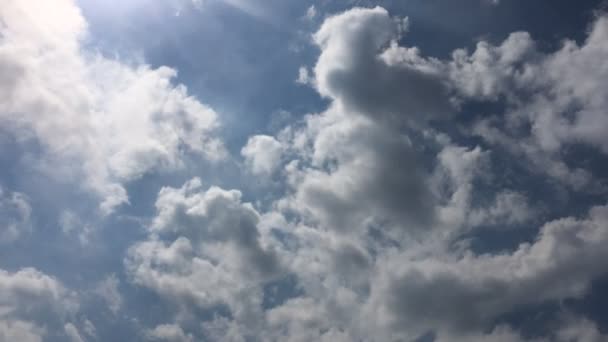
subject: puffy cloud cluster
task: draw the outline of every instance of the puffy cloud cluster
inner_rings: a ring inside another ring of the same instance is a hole
[[[535,242],[522,244],[513,253],[476,255],[468,252],[455,258],[437,259],[425,259],[407,262],[407,257],[390,259],[382,263],[383,273],[387,279],[378,281],[382,285],[377,288],[378,301],[393,325],[400,328],[430,330],[440,327],[449,330],[468,330],[476,328],[481,330],[500,316],[519,308],[549,301],[582,296],[594,278],[608,271],[602,264],[595,262],[605,257],[606,252],[603,246],[608,238],[606,227],[608,216],[608,205],[593,208],[586,219],[565,218],[547,223],[542,228]]]
[[[424,229],[434,220],[434,204],[436,199],[431,192],[419,154],[407,136],[385,125],[374,122],[365,117],[351,116],[340,108],[332,108],[322,115],[308,117],[305,129],[293,133],[294,149],[301,153],[301,160],[287,166],[290,187],[294,189],[293,194],[282,200],[280,206],[300,212],[311,220],[318,221],[328,229],[354,232],[365,228],[362,224],[372,224],[376,221],[386,221],[387,225],[396,225],[397,229]]]
[[[603,127],[607,126],[605,109],[606,105],[605,86],[608,25],[608,18],[601,14],[592,25],[587,39],[580,45],[571,40],[565,40],[558,52],[546,53],[539,50],[530,35],[524,32],[512,33],[499,47],[481,41],[470,55],[464,50],[455,51],[447,69],[461,97],[485,100],[506,99],[507,107],[502,116],[487,117],[477,123],[475,132],[490,143],[503,147],[515,156],[524,158],[530,166],[538,172],[546,173],[562,183],[576,189],[582,189],[597,185],[587,170],[571,166],[561,157],[562,147],[580,144],[585,144],[606,154],[607,146]]]
[[[235,318],[249,324],[259,318],[262,284],[275,278],[281,271],[281,263],[273,247],[266,242],[265,236],[259,227],[260,216],[251,204],[241,202],[241,192],[213,187],[204,190],[200,179],[195,178],[178,188],[163,188],[160,192],[156,203],[157,215],[149,229],[149,239],[133,246],[125,262],[127,271],[134,283],[152,289],[168,301],[177,305],[186,312],[195,308],[211,309],[226,304]],[[167,328],[155,334],[165,334]]]
[[[541,52],[527,32],[512,33],[501,45],[479,42],[474,51],[456,50],[448,60],[424,57],[419,49],[400,45],[400,38],[408,32],[408,19],[392,18],[384,8],[357,8],[326,18],[312,40],[321,51],[314,67],[301,69],[299,82],[313,87],[330,102],[328,107],[284,128],[276,136],[254,135],[240,151],[248,176],[273,177],[273,192],[261,202],[238,190],[227,190],[194,177],[180,187],[164,186],[158,193],[152,220],[139,220],[146,228],[124,257],[125,287],[143,287],[159,298],[160,317],[135,319],[140,338],[155,341],[448,341],[528,341],[532,340],[504,317],[511,313],[585,296],[593,280],[608,272],[601,260],[608,258],[608,205],[593,204],[585,215],[553,213],[547,222],[539,224],[541,211],[521,188],[511,187],[497,175],[494,154],[507,151],[510,161],[524,165],[524,172],[543,172],[576,191],[595,183],[593,173],[570,166],[562,147],[579,142],[597,149],[599,155],[606,153],[606,70],[608,19],[599,16],[582,46],[568,40],[556,53]],[[184,86],[172,84],[174,69],[129,65],[85,50],[86,23],[72,2],[61,0],[51,5],[9,0],[0,10],[0,123],[14,129],[19,140],[39,143],[44,164],[57,166],[53,172],[72,177],[100,197],[105,212],[128,200],[125,185],[149,172],[180,168],[189,152],[214,160],[226,153],[214,135],[218,115],[189,94]],[[42,341],[47,336],[81,342],[94,335],[95,327],[74,319],[78,305],[75,295],[54,278],[31,268],[12,273],[0,270],[0,340]],[[603,341],[607,338],[591,320],[561,312],[548,323],[560,326],[533,341]],[[1,192],[0,214],[7,218],[0,237],[10,242],[29,229],[30,207],[24,194]],[[467,239],[484,229],[500,234],[523,227],[539,231],[505,249],[490,245],[483,254],[472,249]],[[129,304],[117,275],[109,275],[96,284],[90,293],[104,300],[114,318]],[[473,128],[447,130],[445,125],[461,126],[457,116],[468,102],[504,104],[504,112],[474,118]],[[67,209],[59,221],[66,234],[87,223]],[[82,243],[90,241],[86,227],[79,237]]]
[[[57,279],[32,268],[25,268],[15,272],[10,272],[0,269],[0,341],[13,341],[36,342],[44,341],[49,336],[60,336],[69,337],[79,333],[77,329],[70,321],[78,309],[78,301],[75,293],[65,288]]]
[[[187,342],[199,333],[212,340],[335,341],[415,340],[430,336],[436,341],[527,341],[519,330],[500,320],[507,314],[547,303],[583,297],[593,280],[608,271],[598,260],[606,258],[608,206],[595,206],[585,217],[565,217],[542,224],[535,239],[504,251],[477,255],[462,239],[480,229],[505,229],[536,224],[540,212],[522,191],[488,186],[493,180],[492,147],[496,143],[532,161],[562,170],[547,172],[563,181],[577,173],[538,141],[535,116],[523,108],[545,101],[560,87],[555,64],[562,54],[577,55],[573,46],[548,55],[538,51],[528,33],[513,33],[499,47],[481,41],[472,54],[458,49],[449,61],[423,57],[418,49],[398,45],[398,38],[407,31],[407,20],[391,18],[386,10],[357,8],[326,19],[313,39],[322,52],[307,82],[332,101],[326,111],[307,115],[300,123],[289,125],[276,136],[252,136],[241,151],[250,172],[259,175],[275,175],[285,183],[286,195],[278,197],[264,215],[241,199],[241,192],[211,187],[205,190],[197,178],[178,189],[165,187],[157,196],[157,215],[148,229],[150,238],[133,246],[125,263],[134,283],[145,286],[187,311],[195,307],[211,310],[219,304],[227,305],[229,313],[220,313],[194,329],[182,313],[169,323],[152,329],[149,336]],[[432,124],[457,117],[460,108],[469,101],[507,101],[507,111],[500,122],[482,118],[474,134],[496,128],[502,135],[487,136],[486,147],[459,145]],[[592,322],[571,316],[560,328],[538,340],[600,341],[605,338]],[[266,303],[268,287],[272,285],[287,288],[283,299],[272,305]],[[581,51],[598,42],[604,19],[599,19]],[[534,127],[526,133],[517,129],[524,119]],[[293,285],[277,274],[292,274],[296,281]],[[515,133],[527,135],[517,145]],[[580,110],[576,116],[593,115]],[[576,119],[568,128],[576,130]],[[563,96],[576,93],[570,88]],[[589,102],[578,94],[580,103]],[[596,145],[591,139],[580,141]]]
[[[106,213],[116,206],[129,200],[123,183],[136,179],[149,172],[180,167],[185,153],[196,153],[211,159],[221,158],[224,152],[219,141],[211,135],[217,124],[217,113],[189,95],[185,86],[171,84],[177,72],[169,67],[152,68],[146,64],[129,63],[107,58],[85,48],[87,24],[72,0],[63,0],[50,3],[11,0],[4,3],[0,11],[0,107],[0,124],[11,129],[20,141],[33,140],[42,147],[41,158],[46,170],[61,179],[81,179],[84,187],[96,193],[102,201],[101,208]]]

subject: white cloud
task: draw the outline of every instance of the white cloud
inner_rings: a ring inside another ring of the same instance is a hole
[[[488,100],[506,99],[508,104],[503,117],[494,116],[480,121],[474,131],[489,142],[503,146],[517,157],[524,157],[530,167],[540,172],[545,173],[576,190],[589,189],[597,191],[598,187],[587,170],[568,165],[561,154],[563,147],[575,144],[586,144],[608,154],[608,142],[602,128],[607,126],[605,111],[607,105],[605,93],[606,63],[608,52],[608,16],[600,15],[591,26],[587,39],[580,46],[572,40],[565,40],[561,49],[551,53],[541,52],[527,32],[512,33],[501,45],[494,46],[486,42],[480,42],[473,53],[469,54],[464,50],[455,51],[448,69],[456,91],[462,96]]]
[[[0,340],[3,341],[35,342],[43,342],[42,337],[45,333],[43,328],[34,325],[28,322],[20,321],[4,320],[0,320]]]
[[[162,325],[159,325],[152,329],[147,332],[148,339],[155,341],[178,342],[190,342],[194,341],[194,337],[190,334],[185,333],[180,326],[173,324],[166,324]]]
[[[241,152],[249,169],[253,174],[260,175],[270,175],[279,167],[283,151],[283,147],[280,142],[271,136],[263,135],[257,135],[249,138],[247,144],[242,148]]]
[[[424,120],[445,117],[450,112],[449,91],[442,79],[442,72],[438,61],[425,59],[419,56],[419,51],[414,48],[402,48],[397,46],[396,39],[408,29],[408,19],[392,19],[384,8],[377,7],[372,9],[356,8],[326,19],[319,30],[314,35],[314,41],[322,50],[314,69],[317,89],[321,95],[332,99],[351,113],[360,113],[374,117],[395,120],[399,122]]]
[[[7,127],[11,127],[20,139],[36,139],[43,147],[43,158],[51,172],[61,173],[61,178],[80,178],[87,188],[95,192],[102,200],[101,208],[107,213],[114,207],[129,200],[123,183],[136,179],[148,172],[182,167],[182,154],[193,152],[213,160],[221,158],[224,153],[220,142],[211,135],[217,124],[217,113],[189,95],[185,86],[171,84],[177,72],[169,67],[152,68],[144,64],[132,65],[104,57],[85,48],[82,43],[87,33],[87,24],[72,0],[64,0],[41,4],[34,1],[20,1],[10,0],[0,8],[1,32],[3,38],[0,42],[0,87],[0,122]]]
[[[125,263],[128,274],[134,283],[154,290],[167,300],[178,304],[187,311],[191,307],[207,308],[220,304],[228,305],[234,318],[243,321],[260,316],[256,312],[261,309],[260,285],[278,275],[281,267],[279,260],[271,246],[266,246],[263,235],[258,226],[259,215],[250,203],[241,203],[241,192],[234,190],[224,190],[215,186],[203,191],[200,179],[193,179],[180,188],[162,188],[156,201],[157,215],[149,229],[150,233],[149,239],[132,246]]]
[[[4,314],[13,313],[26,313],[31,310],[38,308],[58,312],[68,312],[77,308],[73,293],[64,288],[56,279],[38,271],[32,268],[25,268],[13,273],[8,272],[4,270],[0,270],[0,312]]]
[[[15,272],[10,272],[0,269],[0,341],[41,341],[48,333],[61,334],[65,331],[63,324],[68,324],[67,320],[78,310],[78,303],[76,294],[66,288],[56,279],[33,268],[25,268]]]
[[[84,341],[79,332],[77,328],[71,323],[66,323],[64,327],[65,332],[70,342],[84,342]]]
[[[327,19],[314,36],[321,52],[314,71],[318,93],[332,100],[329,108],[281,131],[279,141],[289,153],[286,169],[287,195],[276,202],[275,211],[263,216],[262,226],[277,228],[284,235],[276,249],[295,276],[302,294],[266,311],[266,325],[254,331],[270,340],[322,340],[324,332],[337,339],[413,340],[430,331],[437,332],[437,341],[526,341],[516,327],[495,324],[501,315],[539,304],[584,296],[592,280],[608,270],[596,262],[608,256],[602,247],[606,242],[607,206],[594,207],[585,218],[568,217],[543,224],[535,241],[515,246],[513,251],[479,255],[457,246],[463,233],[479,226],[504,227],[531,223],[537,214],[524,193],[505,188],[483,195],[491,200],[477,204],[477,184],[492,172],[489,148],[459,146],[438,137],[424,124],[429,118],[446,119],[468,100],[496,101],[505,97],[510,106],[523,103],[520,96],[526,92],[544,92],[546,83],[537,83],[538,66],[547,62],[527,33],[514,33],[498,47],[481,41],[473,54],[457,50],[449,62],[422,57],[418,49],[400,46],[393,40],[405,31],[406,23],[392,19],[384,9],[354,9]],[[530,161],[557,169],[547,172],[558,179],[585,183],[580,174],[527,138],[519,142],[506,137]],[[587,326],[566,338],[598,338],[591,327]],[[224,331],[239,335],[238,320],[223,323]],[[563,339],[565,329],[556,336]],[[508,118],[516,123],[519,117]]]
[[[272,176],[285,183],[285,193],[264,213],[243,199],[241,191],[205,185],[196,177],[178,188],[164,187],[157,195],[155,216],[146,227],[145,238],[131,246],[123,262],[131,284],[153,290],[169,308],[167,324],[154,325],[142,333],[149,340],[184,342],[198,340],[200,334],[212,340],[327,341],[376,340],[413,340],[432,330],[440,341],[525,341],[517,327],[495,324],[498,316],[545,302],[582,297],[594,278],[608,271],[598,260],[606,260],[608,206],[594,207],[585,218],[568,217],[543,224],[536,240],[501,253],[477,255],[460,244],[462,235],[482,226],[504,227],[531,223],[538,213],[524,193],[505,188],[482,194],[487,201],[478,204],[478,184],[489,175],[493,143],[507,146],[527,164],[548,167],[550,176],[580,186],[591,183],[589,173],[576,173],[557,155],[563,145],[577,140],[604,149],[597,127],[586,127],[585,120],[602,124],[600,76],[581,89],[560,78],[567,62],[587,79],[594,77],[587,68],[603,53],[604,24],[598,21],[583,48],[569,44],[555,54],[540,53],[528,33],[514,33],[497,47],[481,41],[472,54],[458,49],[448,62],[424,57],[418,49],[396,43],[408,28],[408,20],[391,18],[384,8],[357,8],[327,19],[313,38],[321,51],[312,76],[301,68],[299,81],[312,85],[331,102],[327,109],[286,127],[278,136],[253,135],[240,152],[249,171],[256,176]],[[22,12],[37,12],[27,3],[12,2],[1,10],[4,35],[0,47],[0,88],[0,120],[42,144],[48,165],[75,164],[73,175],[101,197],[106,211],[127,200],[124,184],[152,171],[180,168],[184,153],[198,153],[210,159],[222,158],[223,149],[213,135],[218,115],[171,83],[175,70],[127,64],[83,51],[82,42],[86,24],[71,2],[64,1],[48,8],[51,13],[21,23]],[[92,324],[77,325],[62,318],[58,324],[44,324],[38,315],[66,317],[77,306],[71,293],[56,280],[31,268],[14,273],[0,271],[0,336],[40,342],[47,329],[58,328],[74,342],[96,334]],[[461,146],[431,129],[427,122],[454,117],[462,104],[471,99],[485,101],[507,100],[509,111],[506,121],[484,120],[474,128],[491,146]],[[555,332],[554,340],[600,341],[605,338],[591,322],[582,319],[569,322]],[[92,289],[116,315],[124,303],[117,276],[109,275]],[[265,285],[280,287],[285,273],[294,277],[294,289],[270,308],[265,307]],[[89,242],[88,225],[68,209],[60,219],[62,230]],[[584,105],[573,122],[551,121],[567,105],[550,101],[553,93]],[[509,129],[528,119],[533,129],[520,141]],[[533,93],[531,104],[519,98],[525,92]],[[13,195],[2,198],[13,207],[30,208],[14,204]],[[201,323],[200,312],[214,316]]]
[[[352,117],[339,107],[333,107],[325,113],[308,117],[304,129],[296,131],[292,141],[293,149],[300,152],[301,163],[292,164],[287,168],[289,185],[294,189],[293,194],[281,201],[281,207],[297,212],[329,229],[353,233],[362,232],[375,222],[383,222],[388,227],[394,227],[397,235],[403,230],[416,231],[434,220],[434,199],[424,170],[418,162],[420,156],[406,136],[386,125],[374,123],[366,117],[356,116]]]
[[[608,239],[605,229],[608,217],[608,205],[592,208],[587,218],[579,219],[570,217],[548,222],[541,228],[538,238],[532,243],[521,244],[516,250],[508,254],[476,255],[466,251],[463,255],[439,259],[426,259],[406,261],[405,257],[388,259],[382,266],[384,280],[380,280],[372,291],[372,303],[376,302],[382,312],[381,317],[388,317],[389,325],[405,329],[434,329],[459,330],[483,329],[500,315],[528,305],[540,304],[544,301],[579,298],[586,293],[591,280],[607,271],[606,267],[594,261],[607,257],[603,246]]]

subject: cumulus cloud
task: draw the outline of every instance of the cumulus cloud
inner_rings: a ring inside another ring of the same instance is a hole
[[[565,40],[560,50],[550,53],[540,51],[531,36],[524,32],[513,33],[498,47],[482,41],[471,54],[461,49],[455,51],[447,69],[457,91],[466,98],[489,100],[505,99],[508,104],[503,117],[482,118],[474,131],[490,143],[502,146],[515,155],[524,157],[532,168],[544,173],[575,189],[597,187],[588,171],[568,165],[560,153],[563,147],[579,144],[586,144],[606,154],[608,146],[602,128],[606,126],[604,83],[606,78],[606,67],[608,19],[605,15],[600,15],[591,26],[587,39],[580,46],[572,40]]]
[[[271,340],[321,340],[327,336],[340,340],[414,340],[432,331],[437,341],[527,341],[516,328],[496,323],[502,315],[534,306],[583,296],[593,280],[608,271],[595,261],[607,257],[601,246],[606,242],[607,206],[595,206],[584,218],[567,217],[542,224],[537,239],[496,254],[477,255],[465,247],[455,248],[463,234],[477,227],[504,227],[531,225],[539,213],[525,194],[505,187],[479,198],[479,182],[492,182],[491,147],[461,146],[427,128],[428,120],[444,120],[454,116],[467,101],[505,101],[509,110],[497,132],[517,126],[522,118],[531,118],[520,111],[530,93],[544,94],[555,85],[542,75],[550,57],[540,52],[528,33],[513,33],[499,47],[481,41],[472,54],[458,49],[447,62],[422,56],[418,49],[399,45],[396,40],[407,29],[407,21],[392,19],[383,8],[355,9],[326,19],[314,38],[321,51],[314,69],[317,91],[332,101],[325,112],[307,115],[302,124],[289,126],[279,134],[279,142],[290,152],[285,169],[287,196],[276,201],[275,212],[265,215],[263,224],[281,230],[283,245],[278,245],[289,269],[295,274],[302,294],[268,310],[260,334]],[[547,173],[562,181],[584,184],[593,176],[573,170],[530,136],[518,142],[509,134],[503,140],[536,168],[543,165],[556,169]],[[601,338],[589,325],[566,338],[566,327],[550,339]]]
[[[356,8],[327,18],[312,38],[320,53],[313,68],[301,67],[298,82],[311,86],[330,103],[325,109],[289,123],[275,136],[254,134],[240,151],[249,176],[271,176],[281,188],[264,207],[252,204],[258,194],[212,185],[196,177],[177,187],[165,186],[158,192],[151,217],[137,219],[145,227],[122,260],[128,281],[122,284],[114,273],[104,277],[87,292],[104,300],[114,320],[127,311],[129,298],[118,290],[133,285],[160,299],[154,311],[131,319],[140,337],[152,341],[421,341],[528,341],[528,335],[501,319],[512,312],[584,297],[594,280],[608,272],[601,260],[608,258],[608,205],[596,205],[583,215],[552,213],[550,221],[541,224],[532,194],[504,180],[491,156],[507,151],[511,162],[545,173],[576,191],[594,183],[593,173],[571,166],[563,155],[563,146],[582,142],[606,154],[604,73],[608,20],[599,16],[582,45],[568,41],[556,52],[542,52],[529,34],[516,31],[498,45],[480,41],[471,53],[460,48],[445,60],[426,57],[418,48],[401,45],[410,25],[407,19],[391,17],[384,8]],[[218,115],[172,81],[177,71],[106,58],[85,48],[87,24],[72,1],[64,0],[44,5],[9,0],[0,10],[0,123],[14,129],[20,142],[37,141],[44,164],[60,166],[49,172],[67,176],[98,196],[105,214],[128,200],[126,185],[148,173],[181,168],[190,153],[215,161],[226,153],[215,135]],[[0,270],[0,340],[42,341],[50,334],[73,342],[99,338],[95,326],[83,316],[75,323],[79,305],[76,294],[55,278],[31,267],[14,272]],[[1,238],[12,242],[29,229],[31,209],[25,194],[0,191]],[[536,237],[484,255],[471,250],[465,241],[479,229],[501,229],[508,234],[513,227],[539,228]],[[559,317],[552,323],[558,327],[535,341],[605,341],[599,326],[583,317]],[[82,244],[92,243],[92,226],[67,207],[58,220],[63,233],[75,235]],[[469,102],[501,104],[499,114],[474,117],[471,127],[462,128],[457,118]],[[313,5],[307,15],[316,16]]]
[[[64,324],[71,324],[69,320],[78,309],[78,301],[75,293],[65,288],[57,279],[32,268],[25,268],[15,272],[10,272],[0,269],[0,339],[8,341],[43,341],[47,334],[64,334]],[[70,332],[66,330],[65,333],[69,336]]]
[[[384,264],[386,279],[377,291],[381,305],[394,325],[403,328],[409,326],[425,329],[442,328],[453,330],[483,329],[500,315],[515,309],[548,301],[581,297],[589,287],[591,280],[608,270],[594,261],[604,258],[606,253],[602,246],[608,237],[605,229],[608,216],[608,206],[599,206],[592,209],[587,217],[580,219],[569,217],[546,223],[541,229],[535,242],[522,244],[514,251],[508,254],[486,255],[475,255],[467,253],[455,259],[439,260],[428,259],[406,263],[403,259],[395,259]]]
[[[265,135],[257,135],[249,138],[247,144],[242,148],[241,153],[244,158],[247,165],[253,174],[260,175],[270,175],[279,167],[281,160],[283,149],[282,144],[273,137]]]
[[[407,137],[381,124],[377,124],[364,117],[348,119],[341,110],[337,109],[309,119],[306,135],[310,136],[309,143],[312,149],[311,164],[292,165],[289,171],[290,181],[295,190],[293,197],[283,202],[285,206],[307,214],[327,228],[355,232],[366,228],[365,223],[370,224],[374,221],[384,221],[398,229],[417,230],[434,219],[434,200],[425,176],[425,171],[418,162],[419,156]],[[306,159],[307,147],[303,151]]]
[[[385,9],[377,7],[372,9],[357,8],[326,19],[314,36],[314,41],[322,50],[314,69],[317,88],[320,94],[333,99],[344,107],[350,113],[360,113],[377,118],[386,118],[399,121],[423,120],[445,117],[450,111],[449,90],[444,83],[436,61],[422,58],[416,48],[404,48],[397,46],[396,39],[408,29],[408,19],[392,19]]]
[[[251,204],[241,202],[241,192],[234,190],[229,190],[213,187],[204,190],[200,179],[193,179],[180,188],[163,188],[160,192],[156,203],[157,215],[149,228],[150,238],[133,246],[125,263],[129,275],[134,283],[154,290],[167,300],[176,303],[186,310],[192,306],[209,309],[216,305],[228,305],[234,318],[246,321],[261,308],[260,285],[278,275],[281,268],[280,261],[271,246],[267,246],[258,225],[260,216]]]
[[[101,210],[107,213],[114,207],[129,200],[123,184],[150,172],[181,167],[184,154],[190,152],[212,159],[221,158],[224,152],[219,141],[211,135],[217,124],[217,113],[188,94],[185,86],[171,83],[177,72],[169,67],[152,68],[144,64],[130,64],[107,58],[85,48],[83,44],[87,34],[87,23],[74,3],[68,0],[45,4],[29,1],[10,1],[4,4],[1,10],[0,72],[3,76],[0,82],[0,121],[3,126],[11,128],[20,140],[35,139],[43,148],[43,158],[54,172],[62,173],[62,177],[82,179],[84,186],[101,197]]]
[[[606,16],[600,16],[593,25],[586,41],[580,46],[567,39],[561,49],[553,53],[540,52],[530,34],[516,31],[498,46],[481,40],[470,55],[465,49],[457,49],[447,61],[424,57],[417,48],[398,45],[397,40],[408,28],[407,20],[393,20],[383,8],[354,9],[327,19],[313,38],[322,51],[314,69],[317,90],[323,95],[344,106],[348,113],[361,113],[378,118],[410,122],[449,118],[450,114],[458,111],[459,105],[470,100],[489,101],[508,100],[506,120],[499,120],[498,133],[486,129],[475,131],[493,143],[507,144],[510,151],[526,158],[533,167],[577,189],[590,185],[591,177],[585,170],[573,168],[564,163],[558,153],[563,144],[585,143],[605,151],[604,135],[597,129],[604,126],[603,69],[602,65],[606,52]],[[492,122],[487,118],[481,121],[492,127]]]
[[[264,214],[242,200],[240,191],[203,186],[196,178],[177,188],[162,188],[156,202],[156,216],[148,228],[148,238],[132,246],[124,264],[133,283],[151,289],[181,309],[171,324],[152,328],[150,336],[181,341],[195,338],[197,331],[185,328],[183,313],[195,308],[213,311],[217,305],[226,305],[230,314],[218,314],[203,323],[199,333],[213,340],[244,340],[251,338],[274,341],[335,340],[414,340],[431,335],[437,341],[528,341],[518,328],[499,322],[503,315],[551,302],[580,298],[586,294],[592,281],[608,271],[598,262],[606,258],[608,206],[595,206],[583,217],[568,216],[541,224],[536,239],[497,253],[476,254],[463,243],[463,237],[479,228],[501,228],[536,224],[538,211],[524,192],[501,186],[491,188],[494,146],[506,146],[532,168],[550,166],[549,176],[581,186],[594,176],[570,168],[555,151],[574,140],[560,140],[551,148],[537,136],[535,116],[525,109],[548,104],[559,90],[566,97],[577,93],[571,88],[562,91],[547,68],[555,68],[559,55],[579,55],[579,46],[549,54],[540,52],[528,33],[513,33],[499,46],[480,41],[471,55],[465,50],[456,50],[448,61],[424,57],[416,47],[399,46],[398,39],[408,30],[408,20],[392,18],[385,9],[355,9],[327,18],[313,37],[321,52],[314,68],[314,88],[331,102],[326,110],[308,115],[300,122],[286,126],[277,136],[252,136],[240,152],[252,174],[272,174],[282,165],[284,172],[277,176],[287,187]],[[479,145],[456,144],[432,124],[455,117],[468,101],[506,102],[504,118],[482,118],[472,130],[486,139]],[[590,322],[575,319],[541,340],[600,340],[604,337]],[[287,287],[277,276],[282,273],[293,274],[296,283],[283,300],[265,308],[264,287],[271,282]],[[596,23],[585,45],[600,44],[602,19]],[[577,140],[601,148],[596,139]],[[520,130],[527,119],[532,130]],[[580,95],[580,103],[595,102]]]

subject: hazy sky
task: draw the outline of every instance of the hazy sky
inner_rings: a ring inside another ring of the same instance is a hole
[[[502,342],[519,341],[608,342],[608,15],[603,1],[458,0],[306,1],[264,0],[52,0],[0,0],[0,342],[167,341],[373,341]]]

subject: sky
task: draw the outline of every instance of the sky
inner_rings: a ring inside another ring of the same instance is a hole
[[[209,341],[599,342],[608,341],[608,96],[608,8],[604,1],[528,0],[341,0],[295,1],[273,0],[52,0],[0,0],[0,342]]]

